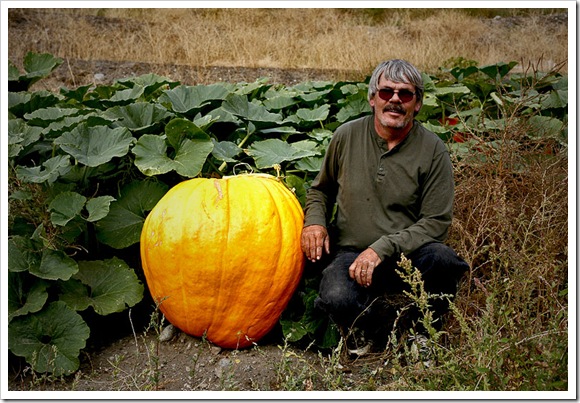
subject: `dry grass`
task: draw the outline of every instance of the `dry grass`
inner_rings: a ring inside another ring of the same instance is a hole
[[[524,64],[545,60],[547,69],[568,58],[567,24],[541,23],[551,15],[567,11],[535,9],[531,16],[521,17],[522,10],[496,10],[504,15],[500,21],[487,18],[494,9],[481,9],[479,13],[458,9],[259,9],[9,9],[9,58],[20,61],[27,51],[48,52],[65,59],[105,60],[179,64],[197,66],[225,66],[334,69],[368,74],[379,61],[391,58],[405,58],[426,71],[434,71],[447,60],[459,56],[485,64],[515,60]],[[34,30],[23,30],[24,24],[34,24]]]

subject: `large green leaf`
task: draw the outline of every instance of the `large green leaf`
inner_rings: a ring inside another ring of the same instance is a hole
[[[563,122],[556,118],[545,116],[536,115],[529,118],[527,123],[531,126],[527,136],[534,139],[551,138],[561,140],[565,140],[564,135],[566,126]]]
[[[172,158],[167,155],[168,148],[166,138],[167,137],[155,135],[143,135],[137,142],[132,151],[135,155],[135,164],[142,173],[148,176],[160,175],[171,171],[175,168],[175,164]]]
[[[117,201],[111,203],[108,215],[96,223],[97,232],[97,236],[100,241],[108,245],[118,249],[125,248],[139,242],[141,231],[146,215],[157,203],[167,191],[168,187],[162,183],[153,181],[133,182],[126,186],[121,190],[121,194]]]
[[[55,106],[47,108],[39,109],[35,111],[25,114],[24,117],[28,122],[28,124],[35,126],[47,127],[51,122],[60,120],[67,116],[77,115],[81,113],[82,111],[76,108],[71,108],[69,107],[65,108],[58,106]]]
[[[123,260],[115,258],[100,261],[79,261],[79,270],[74,277],[87,287],[82,288],[87,292],[82,296],[78,287],[74,293],[61,295],[60,299],[75,309],[86,306],[87,302],[99,315],[107,315],[116,312],[121,312],[127,307],[133,306],[142,299],[144,289],[143,285],[138,279],[135,273]]]
[[[64,302],[57,301],[50,304],[40,312],[14,318],[10,323],[8,329],[8,347],[14,354],[25,358],[35,371],[42,373],[50,372],[58,376],[70,374],[79,369],[79,351],[85,347],[90,333],[89,328],[80,315],[67,306]]]
[[[229,112],[234,115],[252,122],[258,128],[272,127],[282,122],[282,115],[269,112],[267,108],[263,105],[249,102],[246,96],[242,95],[232,94],[223,102],[222,107],[225,111]]]
[[[107,118],[113,119],[117,119],[117,123],[122,126],[127,128],[132,131],[139,132],[151,131],[154,127],[173,115],[163,107],[154,104],[143,102],[138,102],[123,106],[115,106],[106,110],[103,115]]]
[[[53,142],[66,152],[73,156],[78,162],[91,167],[96,167],[109,161],[115,157],[121,157],[127,154],[130,146],[133,143],[134,139],[128,129],[121,127],[112,129],[106,126],[100,126],[90,127],[86,123],[76,126],[71,132],[67,132]]]
[[[330,105],[326,104],[313,109],[301,108],[297,110],[296,115],[302,120],[308,122],[317,122],[326,120],[329,114],[330,110]]]
[[[150,135],[145,135],[140,138],[132,151],[135,155],[135,165],[146,175],[151,176],[166,173],[172,170],[185,177],[195,177],[200,173],[208,156],[212,151],[214,146],[210,136],[198,127],[194,123],[184,119],[173,119],[166,127],[166,137]],[[168,144],[172,147],[175,152],[173,156],[168,155]]]
[[[158,101],[164,104],[168,104],[174,112],[185,114],[195,113],[205,106],[209,104],[213,101],[222,101],[230,94],[230,90],[221,84],[212,84],[210,85],[186,86],[179,86],[174,89],[166,91],[159,97]]]
[[[368,100],[365,98],[359,97],[355,97],[343,106],[336,115],[337,120],[342,123],[357,118],[357,117],[371,113],[371,109]]]
[[[285,161],[290,161],[310,156],[314,156],[318,153],[312,149],[307,149],[304,147],[299,147],[278,139],[268,139],[263,141],[254,142],[246,151],[247,154],[253,157],[256,163],[256,167],[260,169],[272,167]]]
[[[14,93],[10,92],[8,95],[8,105],[9,111],[18,117],[23,117],[24,114],[32,112],[38,109],[54,106],[61,101],[54,93],[44,90],[42,91],[38,91],[31,93]]]

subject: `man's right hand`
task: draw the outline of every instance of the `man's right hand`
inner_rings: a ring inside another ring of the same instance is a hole
[[[303,228],[301,240],[301,246],[303,251],[308,259],[313,262],[321,259],[323,251],[330,254],[330,242],[327,230],[323,225],[311,225]]]

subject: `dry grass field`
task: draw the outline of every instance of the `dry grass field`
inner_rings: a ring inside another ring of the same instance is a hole
[[[568,56],[568,26],[564,9],[307,9],[303,8],[177,9],[103,9],[13,9],[9,11],[9,58],[17,64],[28,51],[48,52],[67,61],[126,61],[169,65],[328,70],[334,79],[357,79],[366,76],[380,61],[392,58],[407,59],[425,71],[434,71],[452,58],[461,57],[476,61],[481,65],[517,60],[523,67],[531,63],[545,70],[566,61]]]

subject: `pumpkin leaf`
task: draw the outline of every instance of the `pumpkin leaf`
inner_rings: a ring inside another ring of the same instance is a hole
[[[224,85],[218,84],[212,84],[210,85],[186,86],[179,86],[175,88],[164,92],[159,98],[159,103],[167,103],[174,112],[185,114],[195,113],[205,106],[209,104],[213,101],[220,101],[225,99],[230,92]]]
[[[128,129],[121,127],[112,129],[106,126],[100,126],[90,127],[86,123],[76,126],[72,131],[64,133],[53,142],[63,150],[75,158],[78,162],[91,167],[96,167],[105,163],[111,160],[115,157],[121,157],[127,154],[130,146],[134,140]]]
[[[75,192],[63,192],[56,196],[49,205],[49,211],[51,211],[51,222],[56,225],[60,226],[64,226],[71,220],[80,215],[81,212],[87,200],[87,198]]]
[[[353,119],[371,112],[370,106],[366,98],[360,97],[355,97],[342,107],[336,115],[337,120],[342,123]]]
[[[300,340],[308,334],[308,332],[301,322],[298,322],[286,320],[281,320],[280,322],[282,327],[282,331],[284,335],[285,339],[286,339],[290,342],[296,342]]]
[[[121,190],[121,194],[117,201],[111,202],[109,212],[106,217],[100,220],[96,223],[97,233],[97,238],[102,242],[116,249],[121,249],[139,242],[141,231],[147,212],[150,211],[167,191],[168,187],[160,182],[148,181],[137,181],[127,185]]]
[[[162,174],[174,170],[179,174],[186,177],[195,177],[200,173],[207,158],[213,149],[214,145],[209,135],[192,122],[185,119],[174,119],[166,125],[166,138],[154,135],[145,135],[140,138],[132,151],[136,155],[135,164],[145,175],[151,176]],[[172,159],[168,154],[168,143],[174,148],[175,154]]]
[[[36,372],[44,373],[49,372],[59,376],[72,373],[79,368],[79,352],[85,345],[90,333],[89,328],[80,315],[70,308],[64,302],[54,301],[41,311],[21,317],[14,318],[9,324],[8,341],[8,347],[15,355],[24,357]]]
[[[70,160],[70,156],[66,155],[58,155],[45,161],[42,166],[30,167],[16,166],[16,174],[19,179],[25,182],[37,183],[41,183],[45,182],[52,183],[59,177],[64,175],[70,171],[71,167]]]
[[[68,306],[76,311],[83,311],[91,306],[91,300],[89,288],[79,280],[72,278],[67,281],[59,283],[60,293],[59,300],[65,302]]]
[[[326,104],[314,109],[310,109],[302,108],[297,110],[296,115],[302,120],[308,122],[317,122],[326,120],[329,114],[330,110],[330,105]]]
[[[8,156],[13,157],[18,156],[25,147],[36,142],[40,139],[41,128],[33,126],[30,126],[21,119],[13,119],[8,121]]]
[[[30,281],[30,276],[22,273],[10,271],[8,274],[8,321],[10,321],[15,317],[24,315],[41,310],[48,298],[48,294],[47,290],[49,283],[42,280],[38,281]]]
[[[212,140],[214,146],[212,151],[212,155],[217,159],[226,162],[236,162],[238,161],[234,158],[242,152],[242,149],[232,142],[228,141],[223,141],[219,142],[213,139]]]
[[[88,306],[92,306],[99,315],[106,315],[122,311],[127,307],[133,306],[141,300],[143,296],[144,287],[137,277],[135,273],[123,260],[116,258],[99,261],[79,261],[79,271],[75,274],[74,279],[79,280],[81,284],[77,282],[69,290],[74,291],[60,296],[60,300],[65,302],[74,309],[84,309]]]
[[[266,140],[255,142],[246,150],[247,154],[253,157],[256,163],[256,167],[260,169],[272,167],[285,161],[289,161],[299,159],[305,157],[317,155],[317,151],[302,149],[278,139],[266,139]]]
[[[116,120],[119,125],[132,131],[141,133],[150,130],[163,121],[174,115],[161,106],[145,102],[137,102],[124,106],[115,106],[106,110],[103,114],[104,117],[111,119]]]
[[[8,239],[8,268],[10,272],[17,272],[30,271],[31,268],[40,264],[40,259],[38,255],[33,252],[34,248],[33,242],[31,239],[21,236],[13,236]]]
[[[263,105],[254,103],[248,101],[247,96],[235,94],[232,94],[223,102],[222,107],[224,110],[236,116],[238,116],[255,124],[257,128],[272,127],[282,122],[282,115],[276,113],[272,113]]]
[[[143,135],[137,142],[132,151],[135,156],[135,164],[142,173],[148,176],[160,175],[169,172],[175,168],[174,162],[167,154],[167,148],[166,138],[155,135]]]
[[[45,249],[42,253],[40,264],[30,267],[29,272],[37,277],[49,280],[67,280],[78,271],[78,265],[76,261],[68,256],[63,252],[49,249]]]
[[[86,204],[86,208],[89,214],[87,221],[92,222],[97,221],[103,218],[108,214],[111,202],[116,200],[111,196],[101,196],[89,200]]]

